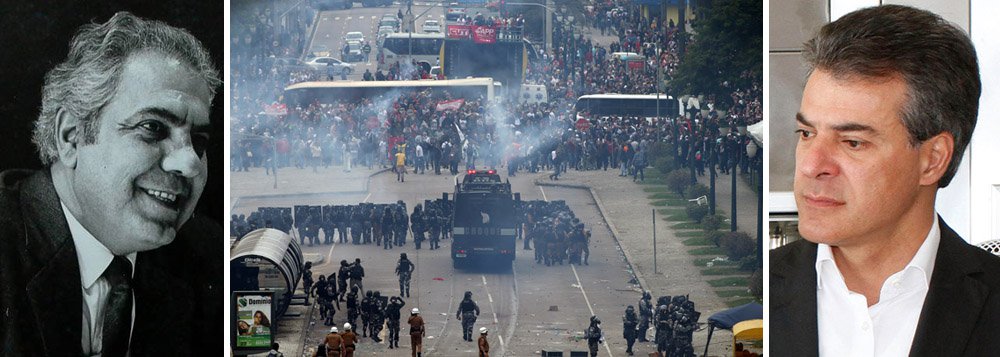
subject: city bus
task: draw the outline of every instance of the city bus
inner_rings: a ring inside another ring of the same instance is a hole
[[[284,89],[285,104],[289,107],[301,106],[305,107],[314,102],[327,103],[350,101],[356,101],[363,98],[374,98],[392,92],[402,93],[427,89],[436,90],[446,90],[455,98],[473,99],[479,97],[492,101],[499,95],[503,85],[486,76],[486,78],[472,78],[448,80],[417,80],[395,81],[328,81],[304,82],[291,85]]]
[[[577,113],[587,112],[591,115],[599,117],[606,116],[618,116],[657,117],[657,94],[594,94],[579,97],[574,108]],[[671,96],[664,94],[659,94],[659,117],[671,117],[682,114],[678,101]]]
[[[446,36],[442,33],[392,33],[387,35],[381,42],[380,47],[382,58],[378,63],[378,69],[385,71],[392,65],[399,61],[402,66],[402,64],[413,59],[428,72],[432,66],[440,65],[441,49]]]

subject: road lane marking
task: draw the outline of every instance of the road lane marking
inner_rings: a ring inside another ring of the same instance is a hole
[[[353,17],[350,16],[346,17],[346,20],[351,20],[352,18]]]
[[[334,20],[340,20],[340,17],[335,17]]]
[[[572,269],[578,285],[587,305],[592,317],[593,316],[596,316],[582,284],[580,280],[576,269],[575,268],[575,264],[570,264]],[[608,343],[606,341],[603,344],[606,348],[609,356],[613,356]]]
[[[547,202],[548,200],[545,193],[544,189],[540,186],[538,186],[539,190],[540,190],[543,197],[543,200]]]
[[[372,194],[370,191],[368,194],[362,202],[367,202],[371,196]]]

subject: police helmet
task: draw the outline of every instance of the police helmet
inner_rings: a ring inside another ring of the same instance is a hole
[[[374,298],[378,298],[382,296],[381,295],[380,291],[375,291],[373,295]]]
[[[342,260],[341,262],[341,266],[347,266],[348,264],[346,260]]]
[[[351,291],[355,293],[357,293],[359,288],[355,285],[356,286],[351,286]]]
[[[464,298],[467,299],[471,299],[472,295],[472,292],[470,291],[466,291],[464,295]]]
[[[486,334],[488,333],[488,329],[485,327],[481,327],[479,330],[481,334]]]
[[[628,305],[626,309],[626,311],[634,311],[634,307],[632,305]]]
[[[411,314],[415,315],[420,313],[419,309],[415,307],[413,309],[412,307]]]
[[[366,297],[372,297],[373,292],[370,290],[365,293]]]
[[[331,328],[330,333],[338,333],[338,330],[336,326],[332,327]]]
[[[350,323],[345,323],[343,326],[343,327],[345,331],[350,330],[351,330],[352,327]]]
[[[600,319],[596,316],[592,316],[590,320],[592,324],[599,324],[601,323]]]
[[[401,253],[400,255],[400,259],[407,259],[407,257],[406,253]]]

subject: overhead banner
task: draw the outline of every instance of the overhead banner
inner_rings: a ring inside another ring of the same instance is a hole
[[[439,103],[436,106],[436,111],[458,110],[464,103],[464,99],[456,99],[454,100],[437,102]]]
[[[475,43],[482,44],[489,44],[496,43],[497,35],[496,28],[489,26],[472,26],[473,39]]]
[[[235,304],[235,349],[244,351],[253,350],[269,350],[274,339],[272,328],[273,311],[272,306],[273,292],[234,292],[233,296]]]
[[[472,26],[466,25],[447,25],[447,38],[466,39],[471,37],[472,30]]]

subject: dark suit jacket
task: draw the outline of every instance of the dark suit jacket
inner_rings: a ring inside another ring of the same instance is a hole
[[[923,306],[910,352],[910,356],[997,356],[995,343],[1000,326],[1000,259],[981,249],[968,244],[940,219],[941,238],[926,299]],[[774,250],[770,252],[769,341],[771,356],[786,356],[805,357],[818,355],[816,277],[815,262],[817,251],[817,244],[802,240]]]
[[[81,356],[82,297],[79,266],[73,241],[48,170],[35,172],[10,170],[0,174],[0,315],[0,356]],[[173,243],[157,249],[138,253],[134,276],[135,317],[131,345],[131,356],[215,355],[223,352],[223,248],[221,226],[199,217],[193,217],[179,232]]]

